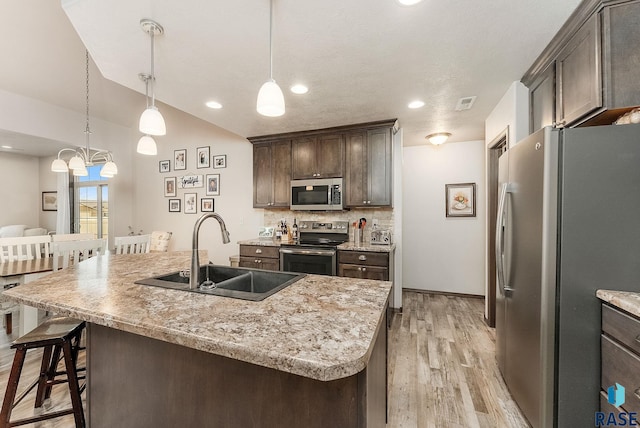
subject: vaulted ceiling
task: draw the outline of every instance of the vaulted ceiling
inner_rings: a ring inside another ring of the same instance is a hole
[[[404,132],[405,145],[424,144],[426,134],[442,131],[452,132],[451,142],[484,139],[484,121],[513,81],[519,79],[576,7],[579,0],[494,0],[486,2],[471,0],[424,0],[413,7],[402,6],[394,0],[274,0],[273,55],[274,78],[285,92],[286,114],[278,118],[261,117],[254,109],[259,88],[269,77],[269,0],[184,0],[108,1],[62,0],[62,4],[37,0],[4,1],[0,3],[0,46],[4,65],[0,69],[0,88],[84,112],[84,45],[88,49],[100,72],[107,80],[95,90],[92,114],[132,127],[144,107],[144,86],[137,74],[150,71],[150,37],[140,29],[139,19],[152,18],[163,26],[166,33],[155,39],[156,99],[244,137],[326,127],[398,117]],[[477,96],[473,109],[460,112],[454,110],[458,98]],[[296,83],[305,83],[310,89],[306,95],[294,95],[288,88]],[[215,99],[224,106],[219,110],[208,109],[204,102]],[[412,110],[406,105],[415,99],[426,102],[423,108]]]

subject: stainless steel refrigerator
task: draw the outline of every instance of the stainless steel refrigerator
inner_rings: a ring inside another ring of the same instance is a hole
[[[496,349],[498,364],[511,393],[533,427],[594,427],[594,413],[599,410],[601,303],[595,296],[596,289],[640,291],[640,125],[619,125],[555,130],[547,127],[521,141],[502,155],[499,161],[499,201],[496,243],[497,253]]]

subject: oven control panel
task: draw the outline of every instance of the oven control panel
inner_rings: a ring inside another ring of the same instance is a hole
[[[325,222],[309,221],[302,221],[299,225],[299,229],[301,233],[335,233],[348,234],[348,222],[346,221]]]

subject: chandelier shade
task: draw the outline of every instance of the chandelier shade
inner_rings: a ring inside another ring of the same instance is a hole
[[[148,155],[157,155],[157,146],[155,140],[149,135],[143,135],[138,142],[137,149],[137,153]]]

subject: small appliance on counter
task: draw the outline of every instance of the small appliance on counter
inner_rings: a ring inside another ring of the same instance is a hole
[[[392,242],[391,231],[387,229],[373,229],[371,232],[371,238],[370,243],[373,245],[391,245]]]

